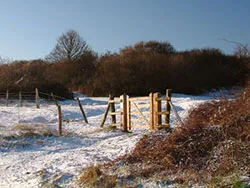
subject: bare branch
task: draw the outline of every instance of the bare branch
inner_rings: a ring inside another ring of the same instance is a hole
[[[243,44],[239,42],[230,40],[224,38],[221,40],[223,40],[229,43],[236,44],[236,48],[234,54],[235,55],[239,57],[245,57],[250,56],[250,49],[248,45],[249,44]]]

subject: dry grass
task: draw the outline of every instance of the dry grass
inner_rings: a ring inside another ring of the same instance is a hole
[[[92,165],[88,167],[89,168],[83,170],[83,174],[81,175],[80,176],[78,180],[78,185],[82,187],[88,187],[95,188],[93,187],[100,188],[98,187],[107,188],[112,188],[116,186],[117,184],[117,178],[116,176],[108,175],[104,174],[102,171],[100,166],[96,166]]]
[[[148,135],[143,137],[137,144],[132,153],[118,159],[110,164],[112,168],[119,169],[121,161],[129,170],[129,174],[138,177],[145,178],[156,177],[159,179],[165,179],[170,176],[174,183],[180,183],[186,185],[198,183],[199,184],[205,184],[213,187],[231,184],[234,185],[243,184],[240,179],[231,183],[227,181],[234,173],[238,176],[245,175],[250,176],[250,87],[242,91],[235,100],[228,100],[224,97],[219,101],[214,101],[203,104],[190,112],[189,117],[185,122],[185,126],[174,130],[171,135]]]
[[[17,124],[13,127],[13,131],[15,131],[15,136],[21,137],[26,136],[50,136],[54,135],[53,131],[47,125],[41,124]]]

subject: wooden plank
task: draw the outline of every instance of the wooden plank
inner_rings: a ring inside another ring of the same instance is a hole
[[[108,101],[110,102],[108,103],[120,103],[122,101],[119,99],[113,99]]]
[[[130,98],[128,99],[132,102],[133,101],[138,101],[149,100],[149,97],[147,96],[145,97],[138,97]]]
[[[88,123],[88,121],[82,106],[78,97],[77,96],[77,101],[81,111],[82,115],[84,119],[85,123]]]
[[[167,100],[167,101],[172,99],[170,98],[172,97],[162,97],[155,99],[158,101]]]
[[[140,108],[149,108],[149,104],[138,104],[136,105]]]
[[[108,126],[112,127],[116,127],[121,125],[119,124],[111,124]]]
[[[112,124],[116,124],[116,114],[112,114],[115,113],[115,104],[113,103],[108,103],[110,104],[110,108],[111,114],[110,112],[111,116],[111,122]],[[114,97],[110,95],[109,96],[109,101],[115,100],[114,99]]]
[[[108,105],[105,111],[104,116],[101,122],[100,127],[103,127],[107,117],[109,111],[110,105],[110,103],[108,103]]]
[[[171,113],[168,111],[161,111],[163,112],[159,112],[156,114],[161,115],[167,115]]]
[[[121,115],[121,112],[110,112],[110,114],[111,116],[116,115]]]
[[[180,123],[183,127],[184,125],[184,124],[176,110],[174,106],[170,100],[169,103],[174,113],[177,118],[177,119]]]
[[[150,123],[149,122],[143,114],[142,112],[141,114],[141,112],[137,105],[132,101],[132,102],[130,103],[134,105],[136,109],[144,120],[149,126]]]

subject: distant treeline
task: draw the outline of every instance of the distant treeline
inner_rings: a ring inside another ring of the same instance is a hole
[[[164,93],[166,88],[172,88],[174,92],[193,94],[198,94],[208,91],[212,89],[227,88],[235,86],[241,86],[245,84],[248,78],[249,72],[249,59],[224,54],[218,49],[209,48],[207,49],[196,49],[188,51],[177,52],[169,42],[163,43],[155,41],[141,42],[121,49],[119,53],[107,53],[99,56],[95,53],[90,51],[84,54],[77,60],[63,60],[53,63],[45,62],[44,60],[22,61],[16,61],[10,64],[5,64],[0,66],[0,91],[20,91],[33,91],[36,87],[45,92],[53,92],[54,94],[66,97],[71,97],[71,91],[78,91],[90,96],[106,96],[110,94],[117,96],[123,93],[131,95],[146,95],[150,92],[157,91]]]

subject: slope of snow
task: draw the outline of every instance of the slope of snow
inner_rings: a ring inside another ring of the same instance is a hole
[[[25,125],[43,127],[47,127],[56,133],[57,127],[57,107],[53,104],[42,103],[40,109],[36,109],[35,104],[30,103],[25,107],[20,108],[16,105],[9,107],[0,106],[0,180],[0,187],[33,187],[41,187],[51,184],[55,184],[64,187],[75,187],[74,181],[82,169],[92,164],[103,163],[108,162],[131,151],[139,139],[144,135],[151,131],[137,129],[132,131],[132,133],[124,133],[118,130],[114,131],[99,128],[107,103],[107,98],[89,98],[85,96],[79,96],[89,122],[89,124],[84,123],[79,107],[75,101],[65,101],[61,102],[63,118],[63,132],[64,136],[60,137],[56,136],[12,137],[10,135],[18,135],[20,130],[13,128],[17,125]],[[192,96],[188,95],[174,94],[172,101],[182,119],[186,117],[189,109],[212,98],[209,96]],[[175,126],[178,120],[171,114],[171,125]],[[105,126],[109,123],[109,119]]]

